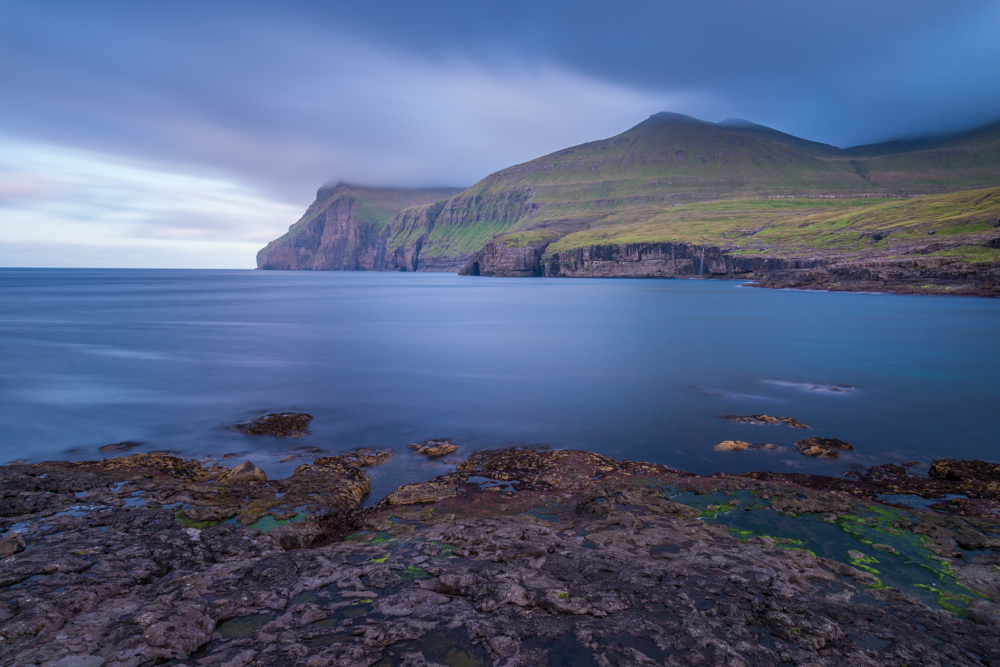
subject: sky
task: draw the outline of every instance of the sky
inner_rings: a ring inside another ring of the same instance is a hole
[[[494,171],[572,145],[618,134],[658,111],[675,111],[711,121],[737,116],[812,140],[843,146],[963,130],[1000,120],[1000,4],[994,0],[815,0],[501,1],[229,2],[137,2],[0,0],[0,266],[84,267],[253,268],[255,252],[294,223],[322,185],[340,180],[379,186],[468,186]]]

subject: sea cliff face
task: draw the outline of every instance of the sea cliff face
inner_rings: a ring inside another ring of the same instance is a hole
[[[549,253],[550,242],[538,241],[521,247],[493,241],[472,256],[460,273],[464,275],[508,277],[703,278],[751,280],[758,287],[908,293],[1000,296],[1000,262],[981,261],[973,263],[957,258],[914,255],[895,256],[875,255],[865,258],[833,256],[821,257],[765,257],[733,253],[724,248],[683,243],[644,243],[589,246]]]
[[[702,277],[725,278],[752,278],[761,277],[775,271],[823,267],[827,262],[817,259],[766,258],[728,254],[718,247],[681,243],[646,243],[588,246],[567,251],[547,253],[548,242],[537,242],[524,247],[517,247],[491,242],[472,256],[468,265],[463,268],[463,274],[505,277],[540,276],[561,277],[638,277],[683,278]]]
[[[410,189],[371,188],[341,183],[333,187],[323,187],[317,193],[317,198],[298,222],[291,226],[288,233],[267,245],[257,254],[257,268],[273,270],[296,270],[413,271],[418,269],[420,250],[443,205],[436,202],[458,192],[458,188]]]

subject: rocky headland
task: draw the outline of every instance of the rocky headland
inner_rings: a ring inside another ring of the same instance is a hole
[[[1000,285],[1000,123],[962,134],[910,142],[890,142],[844,149],[812,142],[738,119],[712,123],[677,114],[658,113],[619,135],[571,147],[492,173],[464,191],[370,188],[343,183],[322,189],[301,219],[257,255],[258,269],[416,271],[458,271],[463,275],[505,277],[597,277],[741,279],[762,287],[998,296]]]
[[[1000,660],[1000,536],[1000,465],[974,461],[935,460],[926,475],[892,463],[841,478],[775,473],[699,476],[659,465],[615,460],[587,452],[511,449],[473,453],[443,477],[402,487],[372,507],[360,507],[370,485],[364,468],[386,461],[392,451],[374,449],[314,459],[286,479],[270,480],[250,462],[231,468],[158,454],[139,454],[100,461],[7,465],[0,472],[0,664],[129,667],[144,665],[575,665],[990,665]]]

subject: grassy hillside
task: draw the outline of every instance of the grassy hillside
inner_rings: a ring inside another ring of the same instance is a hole
[[[950,137],[881,144],[844,149],[805,140],[745,121],[731,119],[713,124],[677,114],[660,113],[617,136],[573,147],[492,174],[455,198],[463,199],[529,192],[530,208],[493,224],[503,243],[516,245],[538,240],[566,237],[559,247],[577,247],[584,242],[617,239],[649,240],[662,238],[663,228],[684,220],[684,239],[704,241],[717,238],[716,224],[727,223],[734,206],[740,211],[737,220],[768,219],[773,211],[794,210],[794,216],[871,206],[873,199],[856,197],[863,194],[902,196],[1000,185],[1000,124]],[[795,200],[766,198],[795,195]],[[710,203],[733,199],[739,204]],[[611,225],[623,225],[621,230],[609,231]],[[825,196],[821,199],[802,199],[811,196]]]
[[[749,198],[697,203],[665,210],[635,210],[626,215],[613,215],[588,229],[569,234],[548,246],[547,253],[554,253],[587,246],[655,242],[681,242],[724,247],[735,253],[786,256],[827,251],[847,253],[877,248],[890,250],[892,242],[903,243],[919,240],[941,242],[992,231],[1000,226],[1000,188],[987,189],[901,199],[879,200],[859,198],[828,199],[794,198],[773,199]],[[968,256],[980,259],[998,259],[1000,249],[970,246],[963,250],[950,249],[939,251],[950,256]],[[536,233],[530,231],[505,235],[499,240],[510,245],[523,245]]]

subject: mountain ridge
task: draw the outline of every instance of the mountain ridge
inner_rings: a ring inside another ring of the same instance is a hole
[[[679,233],[677,210],[687,225],[700,219],[707,232],[698,237],[705,247],[728,248],[728,227],[720,224],[720,211],[739,201],[803,198],[821,200],[828,212],[875,203],[877,199],[933,195],[1000,185],[1000,122],[953,135],[842,148],[803,139],[738,118],[715,123],[668,111],[653,115],[618,135],[576,145],[494,172],[466,189],[432,202],[428,193],[414,199],[402,189],[362,190],[320,190],[316,201],[289,233],[268,245],[258,257],[258,267],[364,270],[459,270],[493,276],[490,266],[502,267],[504,253],[530,246],[544,254],[544,248],[567,237],[589,233],[593,243],[606,246],[615,234],[604,230],[642,228],[643,242],[691,243],[689,232]],[[756,224],[771,226],[788,217],[756,204],[741,204]],[[376,197],[384,214],[389,190],[395,207],[413,201],[413,205],[397,209],[390,219],[366,217],[362,211],[377,208],[368,201]],[[539,254],[528,273],[518,268],[516,275],[545,275]],[[478,269],[471,264],[486,250],[498,263],[479,261]],[[762,252],[783,253],[788,246],[779,244]],[[316,236],[320,217],[325,231]],[[720,209],[707,216],[705,206]]]

